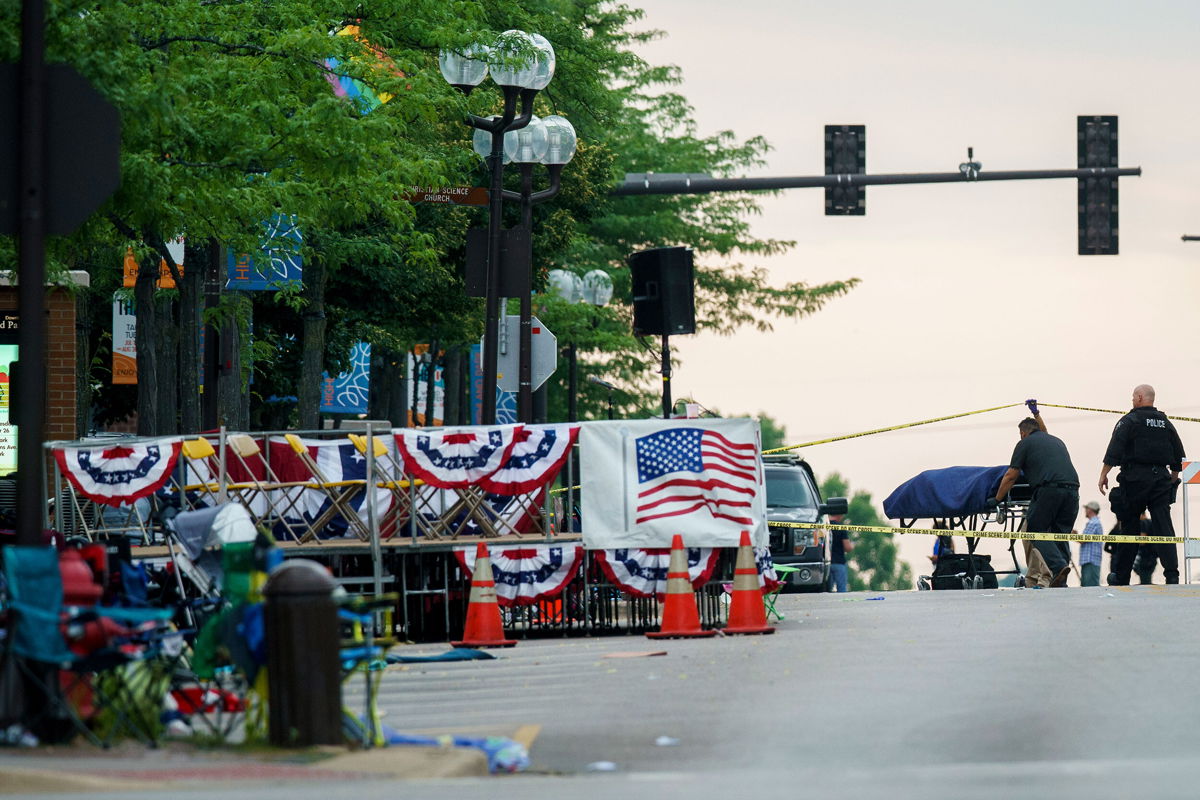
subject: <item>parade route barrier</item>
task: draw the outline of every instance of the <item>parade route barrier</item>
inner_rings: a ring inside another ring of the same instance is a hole
[[[1200,540],[1190,537],[1189,518],[1189,490],[1191,485],[1200,484],[1200,461],[1185,461],[1181,464],[1183,468],[1180,475],[1181,485],[1183,524],[1184,561],[1184,583],[1191,584],[1190,567],[1191,560],[1200,558]]]

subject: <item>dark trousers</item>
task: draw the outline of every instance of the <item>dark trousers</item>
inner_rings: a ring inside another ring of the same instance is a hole
[[[1179,567],[1177,546],[1168,544],[1144,544],[1128,543],[1117,545],[1112,560],[1112,570],[1115,575],[1126,575],[1125,583],[1112,585],[1127,585],[1131,579],[1130,570],[1137,568],[1140,584],[1150,584],[1156,560],[1161,562],[1166,584],[1179,584]]]
[[[1032,532],[1069,533],[1078,515],[1079,499],[1078,488],[1043,486],[1036,489],[1026,515],[1026,529]],[[1031,543],[1042,556],[1052,576],[1057,574],[1071,562],[1068,543],[1045,540],[1036,540]]]
[[[1122,534],[1136,534],[1140,532],[1140,515],[1149,510],[1152,536],[1175,537],[1169,506],[1174,502],[1178,484],[1172,480],[1164,467],[1132,465],[1122,468],[1118,481],[1110,496],[1113,511],[1120,523]],[[1112,571],[1107,582],[1111,585],[1129,585],[1132,568],[1140,546],[1134,543],[1117,544],[1112,560]],[[1162,545],[1155,548],[1162,562],[1167,583],[1179,583],[1178,556],[1175,545]]]

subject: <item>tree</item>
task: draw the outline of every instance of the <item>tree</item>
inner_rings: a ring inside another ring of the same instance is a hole
[[[278,214],[295,214],[305,235],[304,257],[318,280],[304,290],[225,299],[204,318],[225,323],[250,368],[238,372],[221,392],[229,419],[261,418],[262,402],[271,395],[300,395],[304,425],[315,419],[315,384],[322,368],[335,373],[355,340],[366,340],[392,365],[415,343],[438,341],[448,352],[479,340],[483,304],[465,298],[460,277],[466,228],[482,222],[477,210],[415,205],[404,198],[403,187],[485,184],[483,163],[469,150],[465,114],[494,114],[500,104],[491,81],[465,98],[443,82],[436,64],[438,49],[491,41],[498,32],[518,25],[552,40],[559,58],[554,82],[538,95],[535,113],[567,115],[578,131],[582,147],[565,173],[560,197],[534,209],[535,286],[542,287],[548,268],[604,269],[614,276],[618,302],[606,309],[580,308],[540,294],[538,313],[563,342],[575,342],[588,371],[608,376],[629,391],[615,397],[625,414],[653,406],[657,354],[628,331],[629,278],[624,259],[636,249],[685,243],[697,252],[697,298],[700,326],[723,332],[814,312],[855,282],[772,286],[752,259],[783,251],[792,243],[753,237],[746,219],[758,209],[753,194],[613,199],[609,191],[625,171],[676,171],[738,175],[760,163],[767,146],[762,138],[737,139],[730,131],[700,138],[688,102],[668,88],[680,79],[675,68],[650,66],[634,53],[634,46],[658,34],[635,30],[641,11],[605,0],[518,2],[514,0],[384,0],[350,9],[331,0],[278,0],[269,4],[128,2],[78,9],[70,3],[48,3],[48,59],[73,64],[116,106],[122,115],[122,187],[77,235],[50,242],[53,266],[77,265],[87,252],[95,291],[89,351],[101,353],[112,281],[95,280],[97,272],[117,269],[126,247],[133,246],[140,264],[138,346],[143,372],[137,396],[142,433],[156,433],[193,423],[197,391],[188,366],[198,363],[197,286],[174,275],[180,290],[157,290],[153,279],[168,240],[186,233],[189,254],[215,252],[218,243],[237,253],[256,251],[264,221]],[[330,90],[328,78],[349,77],[392,99],[368,113]],[[19,51],[17,5],[0,7],[0,57],[13,61]],[[103,386],[96,400],[113,417],[130,397],[127,388]],[[580,405],[603,408],[605,391],[583,381]],[[564,417],[565,395],[551,392],[551,419]],[[518,209],[506,207],[505,226],[516,223]],[[336,35],[351,22],[358,35]]]
[[[909,565],[898,559],[898,548],[891,533],[864,533],[853,536],[854,548],[848,555],[847,562],[850,567],[849,588],[854,591],[869,590],[874,591],[912,589],[913,577]],[[870,492],[858,491],[851,496],[849,482],[837,472],[828,475],[821,483],[822,496],[827,500],[831,497],[849,497],[849,508],[844,520],[848,525],[887,526],[886,522],[875,509]]]

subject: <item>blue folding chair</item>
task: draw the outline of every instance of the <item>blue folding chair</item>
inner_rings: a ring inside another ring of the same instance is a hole
[[[8,597],[4,607],[10,616],[7,643],[26,679],[43,702],[30,704],[36,713],[26,714],[26,728],[45,730],[51,720],[64,720],[96,746],[106,747],[126,732],[152,747],[157,743],[162,694],[155,695],[158,687],[165,689],[170,667],[182,646],[181,634],[164,628],[173,613],[169,610],[147,609],[67,608],[63,607],[63,590],[57,552],[53,548],[10,546],[2,548]],[[153,622],[153,628],[110,640],[104,646],[82,656],[69,650],[63,631],[80,632],[106,618],[121,626],[142,626]],[[86,689],[91,690],[94,718],[107,720],[102,736],[90,727],[68,698]],[[60,681],[60,670],[71,676],[65,687]]]

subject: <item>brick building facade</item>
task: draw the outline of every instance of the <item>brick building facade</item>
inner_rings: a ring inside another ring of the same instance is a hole
[[[44,434],[45,440],[73,440],[79,438],[77,405],[76,360],[76,310],[75,289],[90,286],[90,276],[84,271],[72,271],[59,284],[47,284],[46,299],[47,320],[46,363],[46,414]],[[18,311],[17,288],[12,280],[2,279],[0,283],[0,312]]]

